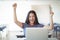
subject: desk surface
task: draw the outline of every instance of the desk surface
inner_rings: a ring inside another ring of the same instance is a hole
[[[58,40],[55,38],[48,38],[48,40]]]
[[[58,40],[55,38],[48,38],[48,40]],[[26,40],[26,38],[18,38],[18,40],[24,40],[25,39]]]

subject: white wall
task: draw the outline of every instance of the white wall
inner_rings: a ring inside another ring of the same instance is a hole
[[[17,29],[18,31],[19,27],[16,27],[18,26],[14,24],[13,15],[13,7],[12,6],[14,2],[2,1],[0,1],[0,24],[8,24],[8,28],[11,30],[13,30]],[[26,3],[18,2],[16,3],[18,4],[17,11],[17,16],[19,21],[24,22],[28,11],[29,11],[30,7],[30,5],[29,5],[25,2]]]
[[[60,11],[60,5],[59,1],[0,1],[0,24],[8,24],[8,26],[6,26],[10,29],[8,30],[21,30],[19,29],[23,30],[17,26],[14,22],[13,17],[13,9],[12,5],[16,2],[18,4],[17,11],[17,16],[19,21],[24,22],[25,22],[26,17],[28,12],[31,8],[31,5],[47,5],[51,4],[54,12],[55,14],[54,15],[54,19],[53,17],[54,21],[55,22],[56,22],[60,23],[60,17],[59,19],[60,15],[59,16],[60,12],[59,9]],[[47,22],[46,21],[46,23],[47,23]]]
[[[46,25],[51,21],[48,19],[50,19],[49,15],[50,17],[49,6],[50,5],[32,5],[32,9],[36,11],[38,18],[39,23]]]

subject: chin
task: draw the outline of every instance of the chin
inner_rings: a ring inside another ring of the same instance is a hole
[[[33,24],[35,23],[33,22],[29,22]]]

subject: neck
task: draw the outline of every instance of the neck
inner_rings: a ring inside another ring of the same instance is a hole
[[[32,26],[35,24],[31,23],[29,24]]]

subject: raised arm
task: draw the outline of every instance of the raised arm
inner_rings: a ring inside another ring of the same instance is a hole
[[[54,13],[53,13],[51,5],[49,5],[50,13],[50,27],[48,28],[53,29],[54,28],[53,23],[53,17]]]
[[[49,5],[50,13],[50,26],[45,26],[43,27],[51,30],[54,28],[53,23],[53,16],[54,14],[52,10],[51,5]]]
[[[14,14],[14,21],[19,27],[23,27],[23,23],[18,21],[17,18],[16,12],[17,4],[15,3],[13,4]]]

